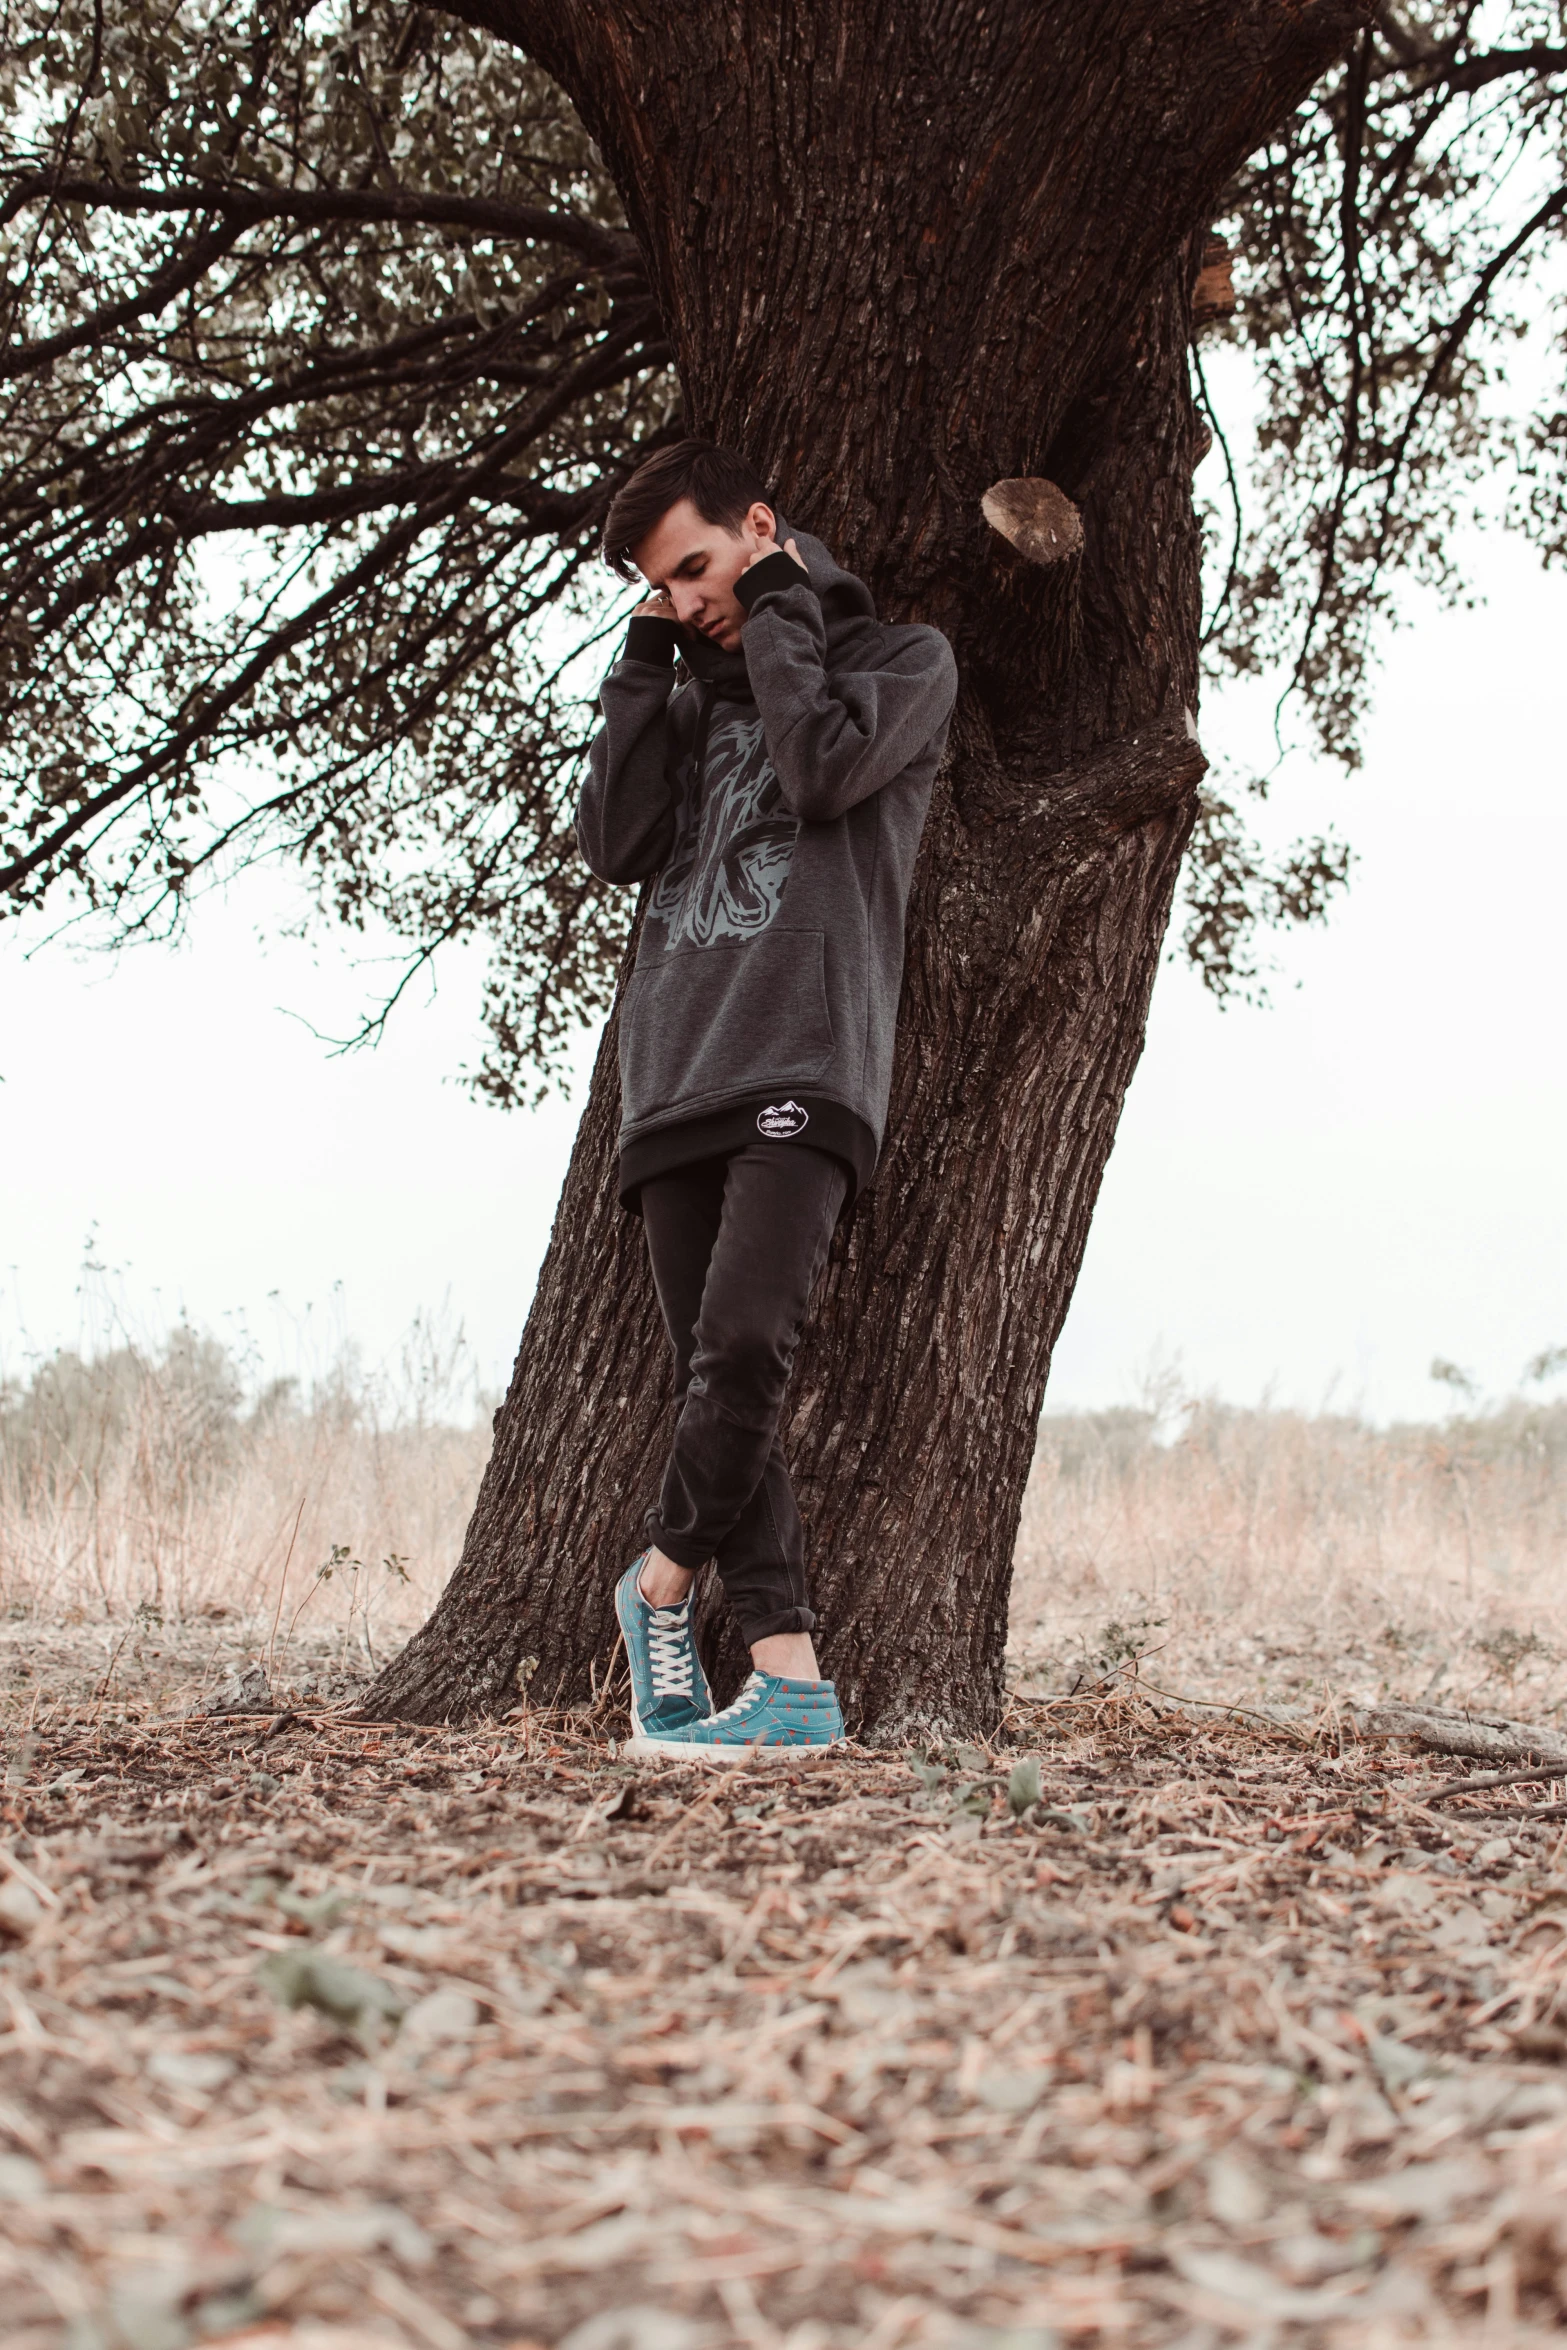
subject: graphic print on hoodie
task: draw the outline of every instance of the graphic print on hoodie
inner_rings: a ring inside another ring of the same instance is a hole
[[[766,749],[762,718],[747,715],[746,707],[719,702],[692,751],[681,765],[674,850],[654,885],[647,918],[666,926],[665,949],[750,937],[768,927],[779,911],[801,823],[784,805],[779,781]]]

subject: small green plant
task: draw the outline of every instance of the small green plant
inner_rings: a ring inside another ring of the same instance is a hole
[[[1162,1645],[1151,1637],[1167,1626],[1169,1618],[1145,1615],[1126,1622],[1114,1618],[1103,1626],[1093,1641],[1085,1644],[1082,1664],[1073,1685],[1074,1691],[1085,1683],[1108,1679],[1127,1666],[1134,1671],[1142,1659]]]
[[[370,1632],[370,1611],[374,1594],[366,1568],[347,1545],[334,1543],[326,1560],[317,1569],[311,1583],[291,1616],[285,1646],[291,1639],[300,1614],[315,1592],[339,1577],[346,1577],[350,1587],[349,1603],[343,1629],[343,1642],[345,1653],[353,1628],[355,1614],[359,1614],[361,1635],[372,1671],[379,1669]],[[385,1578],[406,1584],[410,1582],[407,1557],[393,1553],[381,1560]],[[362,1585],[359,1579],[363,1573],[367,1578]]]
[[[333,1544],[329,1558],[317,1570],[315,1581],[319,1584],[331,1581],[335,1574],[345,1569],[356,1577],[361,1565],[346,1545]]]
[[[988,1758],[978,1749],[965,1743],[928,1750],[928,1759],[911,1758],[910,1768],[925,1790],[924,1804],[932,1810],[968,1813],[981,1818],[989,1817],[999,1779]]]

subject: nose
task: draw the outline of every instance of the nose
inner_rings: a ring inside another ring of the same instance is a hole
[[[676,580],[669,589],[675,608],[677,619],[684,625],[694,624],[699,618],[703,605],[699,584],[695,582]]]

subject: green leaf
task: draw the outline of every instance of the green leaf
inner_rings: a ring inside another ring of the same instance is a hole
[[[257,1967],[258,1975],[282,2006],[294,2010],[307,2005],[355,2033],[370,2045],[401,2020],[407,2005],[391,1985],[316,1948],[271,1952]]]

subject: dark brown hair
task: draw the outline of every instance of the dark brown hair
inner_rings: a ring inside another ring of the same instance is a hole
[[[686,439],[653,455],[633,473],[612,500],[605,519],[601,542],[604,559],[623,580],[636,576],[631,553],[672,506],[688,497],[704,521],[736,532],[753,503],[773,504],[769,491],[746,460],[723,447],[697,439]]]

